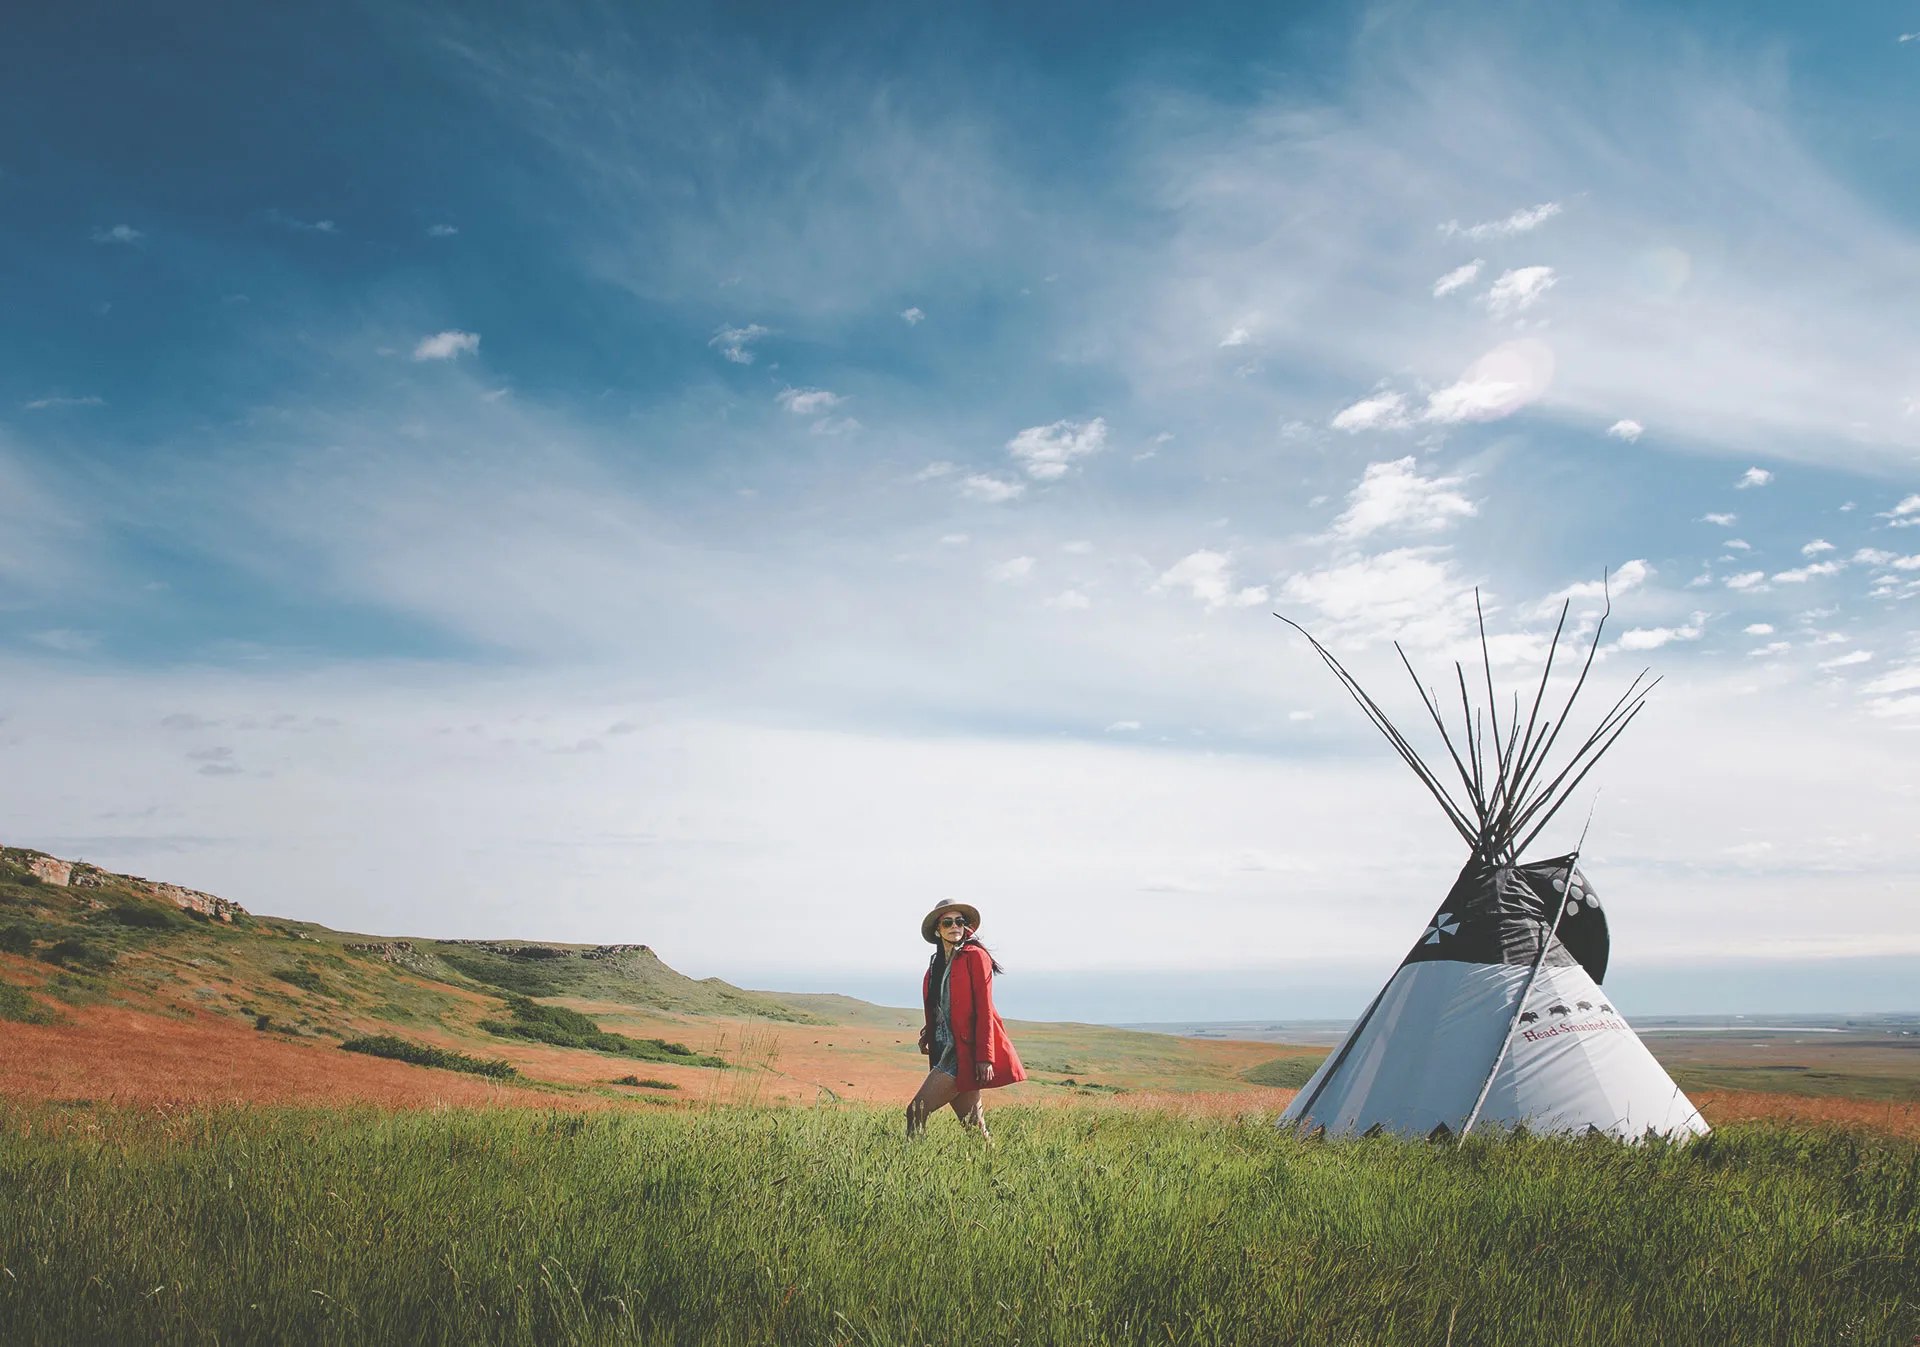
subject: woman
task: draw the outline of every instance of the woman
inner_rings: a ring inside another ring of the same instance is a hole
[[[968,903],[948,903],[935,908],[922,920],[922,937],[937,947],[922,985],[925,1022],[919,1041],[920,1050],[931,1059],[931,1071],[906,1111],[909,1138],[922,1131],[929,1115],[950,1103],[962,1123],[986,1133],[980,1091],[1024,1080],[1026,1075],[991,1000],[991,978],[1002,969],[974,935],[980,924],[979,911]]]

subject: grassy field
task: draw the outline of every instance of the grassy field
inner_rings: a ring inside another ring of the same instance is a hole
[[[1195,1119],[1096,1107],[1000,1109],[991,1148],[944,1119],[921,1144],[905,1146],[891,1111],[752,1109],[586,1115],[497,1110],[379,1112],[254,1109],[168,1113],[15,1105],[0,1107],[0,1332],[5,1342],[942,1343],[1678,1344],[1911,1344],[1920,1328],[1920,1144],[1881,1135],[1741,1124],[1682,1149],[1505,1137],[1446,1148],[1384,1140],[1318,1145],[1278,1133],[1266,1119]]]

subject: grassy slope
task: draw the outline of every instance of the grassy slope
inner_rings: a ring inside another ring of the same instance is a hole
[[[1001,1110],[991,1149],[944,1119],[920,1145],[903,1146],[894,1116],[874,1110],[762,1110],[610,1115],[244,1111],[178,1114],[15,1108],[0,1110],[0,1318],[18,1341],[556,1343],[1198,1343],[1547,1344],[1909,1343],[1920,1328],[1920,1144],[1879,1137],[1745,1125],[1682,1149],[1500,1137],[1453,1148],[1387,1140],[1315,1146],[1257,1122],[1192,1121],[1081,1108]]]

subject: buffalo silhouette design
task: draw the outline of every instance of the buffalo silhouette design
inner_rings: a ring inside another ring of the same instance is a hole
[[[1571,1014],[1570,1008],[1564,1004],[1556,1003],[1548,1008],[1550,1014],[1563,1016]]]
[[[1538,1015],[1534,1012],[1528,1011],[1522,1013],[1519,1017],[1520,1023],[1531,1023],[1537,1021]]]

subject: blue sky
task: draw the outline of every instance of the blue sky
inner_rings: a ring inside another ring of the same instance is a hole
[[[1166,1015],[1343,1013],[1405,950],[1461,859],[1437,812],[1270,611],[1300,617],[1411,713],[1389,665],[1394,637],[1436,674],[1461,649],[1479,585],[1509,681],[1538,661],[1561,597],[1589,631],[1602,569],[1616,577],[1602,682],[1651,664],[1667,682],[1605,768],[1588,854],[1652,1009],[1684,1009],[1705,965],[1726,1008],[1887,999],[1867,970],[1920,971],[1920,850],[1911,823],[1920,759],[1920,8],[1672,6],[1011,7],[919,15],[894,7],[345,7],[325,15],[199,4],[160,14],[71,5],[16,21],[0,91],[11,133],[0,149],[0,801],[8,840],[218,890],[252,906],[365,930],[646,940],[690,972],[910,1000],[918,913],[948,894],[980,902],[1034,1013],[1107,1015],[1104,975],[1134,969]],[[1089,931],[1092,912],[1124,919],[1125,940]]]

